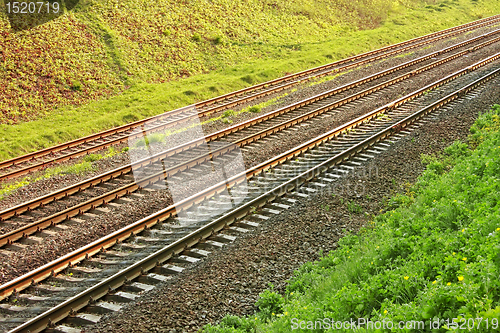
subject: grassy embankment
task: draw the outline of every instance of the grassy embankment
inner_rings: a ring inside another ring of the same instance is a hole
[[[0,18],[0,110],[0,159],[4,159],[166,111],[256,83],[386,45],[498,13],[500,9],[500,2],[493,0],[384,0],[330,1],[320,0],[276,2],[272,1],[202,1],[188,1],[181,5],[173,1],[151,2],[144,3],[136,0],[112,1],[81,0],[74,11],[48,24],[15,35],[10,33],[5,18]]]
[[[260,309],[256,316],[249,318],[227,317],[217,326],[205,326],[205,332],[290,332],[294,317],[306,327],[309,321],[321,321],[325,318],[331,318],[333,322],[361,318],[377,321],[424,321],[425,329],[406,330],[412,332],[429,331],[429,321],[446,318],[458,318],[458,322],[466,322],[471,318],[482,318],[481,329],[474,332],[498,332],[500,316],[500,180],[500,105],[496,105],[492,110],[480,116],[471,129],[469,146],[476,147],[473,151],[464,143],[457,142],[445,149],[443,156],[422,156],[422,161],[427,164],[426,170],[407,194],[394,197],[389,204],[391,210],[375,218],[371,226],[361,230],[358,235],[351,235],[341,238],[340,247],[316,262],[304,264],[288,283],[285,295],[280,295],[270,290],[265,291],[257,303]],[[441,322],[441,329],[432,332],[455,331]],[[486,329],[486,319],[490,325]]]

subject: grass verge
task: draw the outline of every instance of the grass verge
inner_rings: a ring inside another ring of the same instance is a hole
[[[207,22],[188,29],[172,31],[163,26],[161,36],[150,36],[151,28],[143,35],[131,33],[150,24],[137,24],[147,19],[147,15],[137,10],[135,1],[123,2],[124,8],[115,9],[115,2],[105,1],[101,5],[89,0],[84,2],[78,11],[48,26],[60,50],[66,50],[65,41],[76,41],[71,51],[79,61],[72,58],[68,60],[61,54],[61,61],[86,64],[74,67],[68,63],[66,67],[56,69],[64,79],[51,78],[50,90],[56,95],[45,98],[40,94],[45,90],[29,83],[38,79],[29,75],[16,75],[16,80],[27,80],[21,93],[11,77],[5,92],[0,87],[0,99],[6,103],[4,110],[9,121],[16,121],[25,111],[27,119],[36,119],[11,125],[0,123],[0,159],[6,159],[146,117],[158,114],[208,98],[281,76],[286,73],[296,72],[390,44],[495,14],[500,13],[500,2],[493,0],[454,0],[404,1],[392,2],[388,8],[383,0],[385,13],[377,22],[377,28],[367,27],[360,28],[358,23],[327,18],[318,3],[293,2],[276,12],[266,13],[266,29],[260,30],[262,22],[243,28],[240,23],[229,22],[227,27],[237,27],[236,37],[223,36],[221,42],[216,44],[201,32],[199,42],[184,34],[190,31],[211,30]],[[173,66],[181,72],[167,76],[171,68],[156,68],[169,62],[145,55],[164,52],[157,46],[145,47],[135,53],[133,60],[125,51],[139,48],[137,40],[144,38],[150,44],[172,42],[174,36],[186,39],[186,44],[173,47],[171,54],[182,55],[185,59],[177,59]],[[101,45],[98,38],[93,38],[93,56],[79,57],[86,52],[79,39],[57,32],[62,29],[78,35],[78,30],[66,28],[77,25],[81,31],[93,26],[98,33],[105,31],[106,48]],[[179,78],[184,66],[192,66],[188,77],[161,83],[144,83],[147,77]],[[31,59],[32,50],[26,47],[24,58],[7,52],[11,67],[27,68],[23,63],[15,64],[10,62]],[[73,101],[78,104],[101,98],[122,90],[120,95],[81,106],[64,105]],[[83,59],[108,59],[111,64],[107,70],[103,61],[88,65]],[[34,108],[44,106],[43,118],[32,115]],[[116,76],[110,68],[120,68],[128,79],[121,83],[122,71]],[[254,13],[261,13],[260,4],[251,3]],[[23,100],[18,106],[8,94],[13,94]],[[123,21],[128,11],[134,14],[130,21]],[[206,64],[198,64],[190,58],[201,58]],[[90,13],[100,13],[103,17],[89,17]],[[121,23],[114,22],[113,16],[123,19]],[[272,18],[280,17],[275,28]],[[289,26],[289,16],[294,18],[293,25]],[[19,110],[21,104],[26,105],[26,111]],[[191,52],[180,51],[185,45]],[[79,77],[79,72],[93,77]],[[46,66],[45,58],[41,57],[42,66]],[[155,8],[160,12],[164,14],[163,8]],[[243,5],[237,10],[246,11]],[[251,36],[243,35],[250,30]],[[279,24],[283,19],[288,24]],[[11,68],[4,64],[6,71]],[[222,31],[226,27],[216,27]],[[33,75],[39,72],[34,68]],[[154,9],[140,5],[148,10]],[[91,6],[93,11],[86,12]],[[9,39],[14,44],[18,41]]]
[[[480,116],[471,129],[470,145],[476,149],[471,150],[466,143],[457,142],[445,149],[443,156],[423,156],[422,161],[428,166],[414,186],[404,195],[396,195],[389,203],[391,210],[375,218],[371,226],[363,229],[356,235],[350,235],[341,239],[339,248],[315,262],[307,263],[297,270],[287,286],[285,295],[281,295],[270,289],[262,292],[256,305],[261,309],[255,316],[248,318],[228,316],[217,326],[208,325],[202,330],[207,333],[226,332],[289,332],[294,328],[298,331],[310,330],[320,332],[337,322],[360,323],[359,319],[373,322],[359,327],[359,332],[385,332],[389,329],[376,329],[376,322],[394,323],[394,331],[415,332],[463,332],[460,328],[475,325],[473,332],[499,332],[500,308],[500,160],[500,104],[488,112]],[[399,322],[412,321],[412,328],[399,329]],[[456,317],[457,326],[451,322]]]

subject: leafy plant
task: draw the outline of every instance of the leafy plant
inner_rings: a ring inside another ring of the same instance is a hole
[[[353,213],[357,213],[357,214],[362,212],[362,207],[360,205],[353,201],[347,203],[347,208],[349,212]]]
[[[236,316],[226,315],[217,326],[213,326],[210,324],[204,327],[203,330],[204,333],[226,332],[241,333],[253,333],[257,332],[256,329],[256,322],[246,318],[241,318]]]
[[[283,311],[284,300],[282,296],[272,290],[274,289],[272,284],[270,284],[270,289],[266,289],[266,290],[259,294],[259,298],[256,303],[256,305],[259,309],[260,313],[260,316],[266,320],[274,320],[279,313],[280,315]]]

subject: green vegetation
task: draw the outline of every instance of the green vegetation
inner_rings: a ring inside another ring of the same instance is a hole
[[[362,212],[362,207],[360,205],[353,201],[349,202],[348,201],[347,207],[348,211],[352,213],[356,213],[358,214]]]
[[[235,112],[232,110],[227,110],[223,112],[222,116],[223,118],[230,117],[235,115]]]
[[[0,200],[7,195],[22,187],[38,181],[52,177],[57,175],[74,174],[80,175],[92,171],[93,167],[92,163],[96,161],[114,156],[121,153],[111,146],[104,155],[98,154],[89,154],[83,157],[82,161],[75,164],[51,167],[44,170],[40,175],[32,176],[27,176],[19,180],[15,180],[1,184],[0,187]],[[123,152],[128,151],[128,146],[121,151]]]
[[[350,70],[343,72],[325,76],[318,79],[315,79],[311,81],[308,85],[309,86],[313,86],[326,82],[333,80],[341,76],[353,71],[354,70]],[[367,67],[368,67],[368,65],[364,66]]]
[[[407,39],[498,13],[500,4],[497,0],[342,0],[330,1],[322,0],[262,1],[194,0],[179,4],[173,1],[143,1],[82,0],[73,11],[47,24],[16,34],[9,32],[6,18],[0,17],[0,128],[0,159],[5,159],[153,115],[250,85]]]
[[[445,150],[442,156],[423,156],[427,168],[414,186],[407,185],[407,195],[402,195],[391,203],[393,209],[376,217],[371,226],[363,229],[356,235],[348,235],[339,241],[339,248],[316,262],[308,262],[300,268],[289,282],[284,296],[269,290],[263,292],[258,302],[259,312],[251,318],[226,317],[218,326],[207,325],[204,332],[290,332],[292,318],[313,322],[327,318],[342,322],[366,317],[372,321],[383,320],[395,322],[412,320],[425,322],[425,329],[401,330],[395,331],[430,332],[429,321],[435,321],[439,318],[457,318],[463,322],[473,318],[482,318],[481,328],[473,332],[499,332],[492,323],[500,319],[500,201],[500,105],[496,105],[492,110],[480,116],[472,128],[470,140],[476,148],[472,150],[464,143],[456,142]],[[460,332],[441,321],[441,329],[432,332]],[[359,330],[367,332],[387,330]],[[486,319],[490,325],[486,329]]]
[[[254,113],[259,113],[261,111],[261,107],[257,106],[252,106],[248,108],[248,111]]]
[[[198,123],[194,123],[186,127],[180,128],[173,131],[168,130],[163,133],[158,133],[150,134],[142,140],[135,141],[133,148],[141,148],[153,143],[158,142],[164,142],[167,137],[173,134],[176,134],[188,130],[188,129],[220,120],[226,124],[230,124],[234,121],[228,118],[247,112],[259,113],[262,108],[275,104],[282,98],[288,95],[288,92],[281,95],[258,104],[253,106],[246,107],[239,111],[229,110],[224,111],[222,115],[208,119],[202,122]],[[292,91],[296,91],[293,88]]]

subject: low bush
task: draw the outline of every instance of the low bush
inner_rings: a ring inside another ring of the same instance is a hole
[[[204,332],[209,333],[227,333],[231,332],[234,333],[253,333],[257,332],[256,327],[256,322],[246,318],[241,318],[236,316],[232,316],[228,315],[229,316],[225,316],[217,326],[208,325],[204,327]]]

